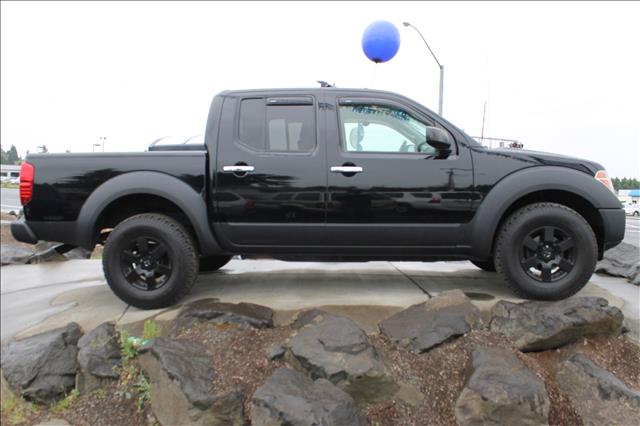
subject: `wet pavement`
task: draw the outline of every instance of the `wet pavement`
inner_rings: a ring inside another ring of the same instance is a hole
[[[226,302],[248,302],[266,305],[281,312],[290,312],[314,306],[324,306],[334,310],[344,310],[359,318],[366,328],[376,327],[374,322],[367,324],[368,312],[376,311],[375,322],[380,319],[379,315],[388,316],[403,308],[423,301],[443,291],[458,288],[462,290],[485,312],[500,299],[519,301],[503,284],[498,274],[481,271],[468,262],[382,262],[348,263],[285,262],[269,260],[233,260],[220,271],[200,276],[192,292],[184,301],[214,297]],[[105,283],[100,260],[74,260],[65,262],[34,265],[4,266],[1,270],[1,340],[24,336],[62,326],[71,321],[78,322],[86,331],[106,321],[114,321],[122,325],[137,322],[147,318],[170,319],[177,311],[177,307],[167,309],[145,311],[128,306],[113,295]],[[601,296],[622,309],[634,340],[640,341],[640,288],[620,278],[594,275],[590,282],[577,296]]]

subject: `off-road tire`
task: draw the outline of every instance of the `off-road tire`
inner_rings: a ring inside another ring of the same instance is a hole
[[[193,238],[183,225],[171,218],[161,214],[146,213],[130,217],[118,224],[110,234],[104,246],[103,259],[103,268],[107,282],[115,294],[126,303],[141,309],[151,309],[162,308],[174,305],[190,292],[198,275],[199,263],[198,255]],[[158,289],[142,290],[133,286],[127,279],[122,267],[122,258],[126,245],[131,243],[132,238],[142,237],[154,239],[166,246],[165,255],[170,260],[172,268],[169,276]]]
[[[489,272],[496,272],[496,268],[493,259],[488,259],[490,260],[483,261],[479,261],[471,260],[470,262],[477,267],[484,271]]]
[[[199,272],[202,273],[213,272],[218,270],[228,263],[232,258],[232,256],[218,255],[220,256],[209,256],[200,258],[199,268]]]
[[[536,203],[525,206],[513,213],[505,222],[499,232],[495,247],[495,262],[496,270],[500,273],[508,287],[518,295],[524,298],[542,300],[558,300],[566,298],[574,294],[584,287],[594,272],[598,254],[597,242],[592,228],[580,214],[568,207],[554,203]],[[564,232],[574,241],[570,254],[573,265],[569,272],[561,272],[562,276],[553,282],[542,282],[531,277],[524,264],[523,254],[526,237],[539,228],[549,228],[558,229],[560,233]]]

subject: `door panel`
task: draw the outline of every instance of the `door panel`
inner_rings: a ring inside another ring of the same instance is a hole
[[[318,124],[324,122],[324,117],[318,117],[316,99],[310,96],[262,97],[230,98],[225,100],[217,155],[216,190],[214,194],[217,226],[232,243],[242,245],[264,244],[264,236],[260,229],[264,229],[271,233],[281,233],[278,244],[297,245],[305,241],[305,234],[287,232],[283,225],[316,223],[321,225],[325,223],[326,156],[323,144],[319,143]]]
[[[422,143],[426,138],[426,125],[433,125],[429,118],[404,105],[386,102],[384,104],[372,99],[368,105],[361,100],[356,104],[341,105],[337,96],[334,100],[337,109],[327,115],[327,135],[339,135],[339,139],[328,138],[327,151],[328,167],[346,166],[359,168],[357,172],[348,173],[332,172],[328,176],[327,223],[328,234],[335,235],[335,240],[345,245],[366,245],[377,239],[378,245],[437,246],[455,245],[459,241],[460,225],[470,220],[473,183],[471,160],[466,149],[455,150],[447,159],[435,159],[435,149]],[[345,233],[344,224],[353,224]]]

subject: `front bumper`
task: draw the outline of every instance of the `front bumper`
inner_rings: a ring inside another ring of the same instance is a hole
[[[624,239],[626,222],[626,217],[624,209],[620,208],[621,209],[600,209],[599,211],[603,226],[603,238],[600,256],[602,256],[603,252],[619,244]]]

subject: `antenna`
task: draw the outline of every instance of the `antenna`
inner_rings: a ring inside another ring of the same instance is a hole
[[[329,87],[335,87],[335,83],[332,85],[326,82],[327,81],[318,80],[317,82],[319,83],[322,88]]]

